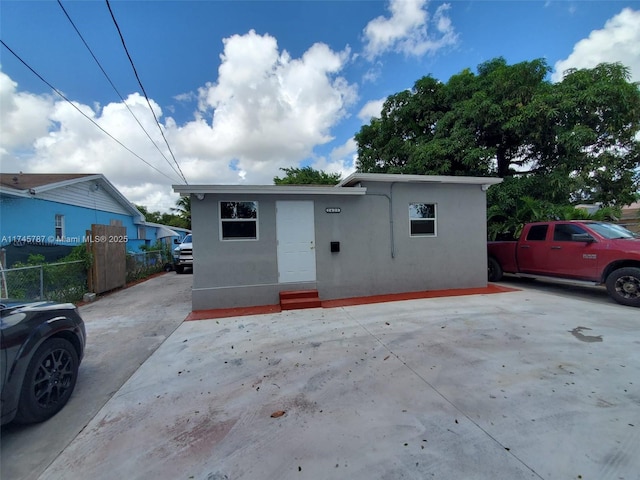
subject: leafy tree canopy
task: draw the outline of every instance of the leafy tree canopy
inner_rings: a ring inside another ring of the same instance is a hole
[[[281,178],[275,176],[273,180],[275,185],[304,185],[308,184],[325,185],[334,185],[340,182],[341,178],[340,173],[327,173],[320,170],[316,170],[309,166],[301,168],[281,168],[279,169],[287,174]]]
[[[620,207],[636,200],[640,179],[640,91],[637,83],[630,82],[629,69],[618,63],[603,63],[592,69],[568,70],[561,82],[553,84],[546,78],[551,69],[543,58],[508,66],[504,58],[496,58],[478,66],[476,74],[467,68],[443,83],[429,76],[419,79],[412,89],[391,95],[384,104],[380,117],[363,126],[355,136],[358,146],[358,171],[365,172],[450,175],[496,176],[513,180],[490,188],[488,199],[490,208],[498,200],[505,216],[516,215],[516,204],[525,209],[524,198],[553,205],[569,205],[584,202],[599,202],[605,206]]]
[[[148,222],[157,223],[164,225],[190,229],[190,208],[189,209],[188,214],[185,214],[184,207],[180,202],[182,200],[189,197],[182,197],[176,202],[178,207],[171,210],[177,213],[161,213],[158,211],[154,211],[150,212],[147,207],[140,205],[134,205],[143,215]],[[187,204],[190,206],[190,202]]]

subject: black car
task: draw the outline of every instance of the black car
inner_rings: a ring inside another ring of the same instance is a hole
[[[34,423],[46,420],[61,410],[70,398],[77,380],[79,365],[84,353],[86,338],[85,325],[74,305],[49,302],[23,302],[11,300],[0,300],[0,330],[1,334],[0,353],[0,425],[13,421],[21,423]]]

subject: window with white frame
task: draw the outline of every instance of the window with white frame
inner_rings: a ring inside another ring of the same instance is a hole
[[[409,203],[410,236],[436,236],[436,204],[430,203]]]
[[[55,217],[55,238],[58,239],[63,239],[64,237],[64,215],[60,214],[56,214]]]
[[[222,240],[256,240],[258,237],[258,202],[254,201],[243,201],[239,202],[231,201],[220,201],[220,231]]]

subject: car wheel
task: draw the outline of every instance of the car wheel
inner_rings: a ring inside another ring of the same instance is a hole
[[[492,257],[488,257],[488,281],[492,282],[496,282],[501,280],[503,276],[503,271],[498,261]]]
[[[177,274],[183,274],[184,272],[184,266],[180,266],[178,265],[174,267]]]
[[[606,278],[606,286],[608,293],[612,299],[621,304],[629,306],[640,307],[640,268],[632,267],[625,267],[614,271]]]
[[[14,420],[18,423],[32,423],[41,422],[51,417],[60,411],[68,401],[74,389],[78,374],[79,362],[76,350],[70,342],[61,338],[56,338],[45,341],[35,352],[27,368],[21,391],[17,414]]]

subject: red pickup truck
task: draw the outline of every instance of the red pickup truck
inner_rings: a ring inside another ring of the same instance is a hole
[[[515,241],[488,242],[488,281],[499,281],[505,273],[517,274],[523,277],[563,279],[575,283],[587,283],[591,285],[605,284],[610,297],[618,303],[629,306],[640,307],[640,238],[628,230],[615,224],[593,221],[554,221],[525,224],[519,240]]]

